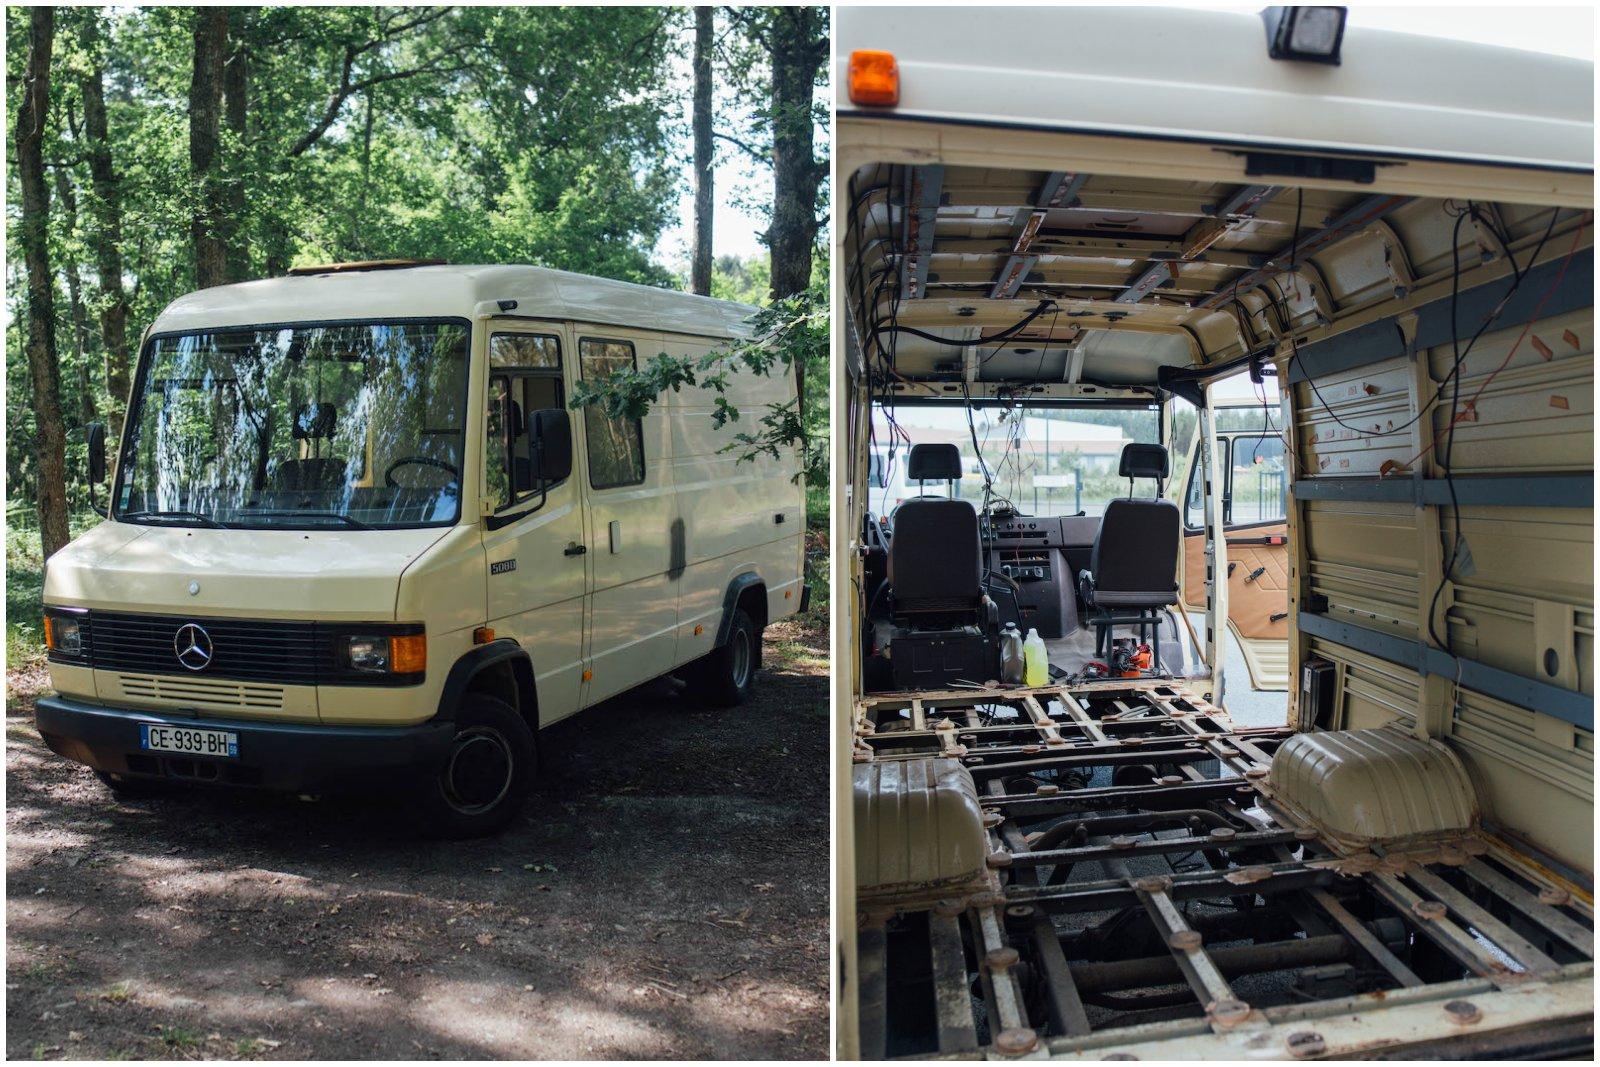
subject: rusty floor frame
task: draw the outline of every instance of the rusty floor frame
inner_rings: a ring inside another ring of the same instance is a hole
[[[1124,680],[1054,687],[870,695],[857,701],[854,762],[944,757],[961,760],[977,784],[990,850],[984,884],[933,903],[873,900],[858,917],[863,1056],[1122,1058],[1343,1057],[1580,1054],[1593,1046],[1593,912],[1588,887],[1563,882],[1499,841],[1476,833],[1399,852],[1341,852],[1274,802],[1267,768],[1289,728],[1241,728],[1178,681]]]

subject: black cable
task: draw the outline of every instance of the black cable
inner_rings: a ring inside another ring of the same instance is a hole
[[[887,328],[893,334],[905,333],[946,346],[962,348],[981,347],[1007,340],[1019,333],[1042,314],[1053,308],[1059,311],[1059,307],[1053,300],[1041,300],[1037,307],[1017,323],[998,334],[989,337],[970,340],[959,340],[943,337],[910,327],[897,325],[892,315],[886,320],[880,320],[874,327],[874,335],[885,331],[884,321],[890,322]]]
[[[1441,570],[1441,578],[1430,601],[1428,617],[1428,630],[1434,644],[1453,655],[1453,646],[1447,625],[1443,641],[1437,632],[1436,621],[1437,606],[1447,583],[1453,581],[1462,543],[1460,507],[1452,471],[1453,446],[1458,415],[1463,365],[1474,346],[1520,286],[1527,272],[1533,266],[1552,234],[1559,209],[1553,208],[1549,224],[1525,267],[1520,270],[1506,243],[1501,241],[1514,274],[1514,284],[1492,314],[1479,326],[1464,350],[1460,348],[1458,310],[1460,284],[1459,231],[1468,216],[1484,223],[1489,230],[1499,236],[1491,222],[1478,214],[1478,207],[1469,200],[1466,212],[1457,214],[1452,244],[1452,289],[1450,314],[1453,363],[1435,398],[1448,386],[1452,389],[1451,404],[1445,434],[1445,444],[1438,456],[1449,494],[1454,536],[1448,546],[1447,561]],[[1439,535],[1442,557],[1446,557],[1445,530],[1441,521]]]

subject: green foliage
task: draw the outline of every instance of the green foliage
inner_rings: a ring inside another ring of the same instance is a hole
[[[659,286],[677,285],[652,252],[674,209],[679,162],[672,157],[672,125],[683,94],[667,75],[680,11],[665,8],[503,7],[428,8],[275,6],[230,9],[229,48],[242,50],[247,72],[244,129],[220,131],[221,177],[241,280],[277,275],[295,264],[388,257],[441,259],[459,263],[529,263]],[[122,213],[122,251],[131,343],[166,305],[196,285],[189,228],[200,189],[190,175],[188,98],[193,59],[193,9],[182,7],[57,8],[45,159],[50,170],[52,266],[77,265],[88,329],[82,358],[76,350],[64,277],[58,285],[57,334],[70,475],[82,477],[84,391],[101,417],[124,401],[107,393],[98,312],[104,297],[90,248],[98,201],[90,180],[81,78],[101,72]],[[7,276],[7,442],[9,499],[34,498],[33,420],[20,324],[25,279],[16,269]],[[26,48],[28,9],[8,7],[8,93],[7,138],[13,136]],[[77,202],[76,219],[69,221],[55,182],[58,171]],[[19,264],[18,226],[8,227],[8,256]],[[15,167],[8,172],[8,205],[20,201]],[[87,503],[82,484],[68,486],[74,507]]]
[[[714,393],[712,421],[719,428],[741,421],[745,415],[726,398],[729,375],[738,370],[769,377],[775,373],[802,374],[807,384],[802,411],[799,398],[782,403],[769,403],[722,451],[738,453],[739,461],[750,461],[763,454],[778,459],[787,449],[800,448],[804,457],[802,474],[813,484],[827,483],[826,415],[827,397],[825,375],[820,390],[813,388],[818,368],[825,368],[830,337],[826,285],[816,283],[805,291],[763,307],[749,318],[750,337],[723,345],[696,359],[659,353],[637,368],[625,367],[605,376],[578,382],[569,404],[573,409],[593,404],[613,418],[642,419],[663,394],[697,387]]]

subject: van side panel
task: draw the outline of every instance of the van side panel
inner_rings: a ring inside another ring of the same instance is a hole
[[[687,662],[712,649],[730,581],[742,573],[755,572],[767,587],[769,621],[795,612],[800,600],[802,544],[805,522],[803,485],[796,479],[798,456],[791,453],[778,460],[765,454],[744,462],[735,435],[755,432],[769,404],[793,401],[794,378],[779,368],[771,377],[740,371],[730,372],[726,396],[741,418],[718,429],[712,422],[716,393],[692,387],[668,398],[671,417],[674,476],[683,535],[684,569],[679,582],[679,663]],[[664,350],[695,359],[712,350],[716,342],[662,337]]]
[[[1303,537],[1300,660],[1325,659],[1336,667],[1335,705],[1323,726],[1356,730],[1396,720],[1449,743],[1473,775],[1491,828],[1533,846],[1577,871],[1593,871],[1593,498],[1568,491],[1593,476],[1593,307],[1580,307],[1485,332],[1462,364],[1460,405],[1451,405],[1453,389],[1411,433],[1363,437],[1359,428],[1405,425],[1447,377],[1455,358],[1452,344],[1420,345],[1414,363],[1406,354],[1320,372],[1314,342],[1306,347],[1308,382],[1291,370],[1299,473],[1294,489]],[[1426,620],[1458,527],[1462,545],[1454,576],[1438,599],[1435,627],[1463,664],[1460,685],[1440,664],[1419,673],[1414,649],[1431,644]],[[1441,461],[1452,411],[1458,414],[1450,466],[1459,501],[1452,507]],[[1413,471],[1436,485],[1427,503],[1412,498]],[[1558,263],[1574,242],[1570,229],[1549,242]],[[1483,312],[1462,310],[1463,347]],[[1582,246],[1568,266],[1576,278],[1593,251]],[[1372,499],[1378,486],[1407,488],[1399,498]],[[1496,502],[1466,496],[1475,477]],[[1379,480],[1384,463],[1410,465]],[[1589,723],[1574,721],[1576,705],[1588,706]],[[1589,698],[1576,704],[1560,698],[1562,692]],[[1357,627],[1340,634],[1330,624]]]

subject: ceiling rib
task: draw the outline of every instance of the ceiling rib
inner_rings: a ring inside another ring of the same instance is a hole
[[[1309,256],[1352,234],[1373,222],[1385,218],[1416,199],[1406,196],[1375,195],[1362,200],[1324,227],[1308,236],[1282,248],[1270,258],[1264,266],[1241,276],[1197,303],[1195,307],[1201,309],[1215,309],[1240,292],[1250,289],[1287,270],[1291,252],[1295,257]]]
[[[1118,303],[1137,303],[1159,287],[1176,282],[1178,274],[1177,263],[1193,261],[1240,222],[1251,217],[1281,191],[1283,187],[1260,184],[1243,186],[1216,207],[1214,214],[1195,223],[1182,238],[1180,250],[1175,259],[1152,262],[1114,301]]]
[[[904,298],[921,300],[926,294],[944,171],[943,164],[910,168],[905,204],[906,226],[904,252],[901,262],[900,291]]]
[[[1037,235],[1049,211],[1054,208],[1071,206],[1077,199],[1077,195],[1088,178],[1087,174],[1059,171],[1050,172],[1034,196],[1032,210],[1025,210],[1014,237],[1011,250],[991,288],[988,299],[1012,299],[1038,260],[1038,256],[1025,255]]]

